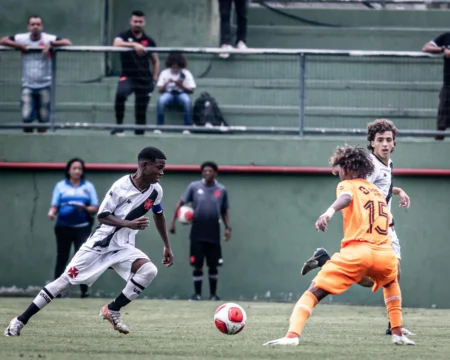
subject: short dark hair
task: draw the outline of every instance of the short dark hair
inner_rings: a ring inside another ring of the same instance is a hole
[[[168,55],[166,59],[165,64],[166,68],[170,68],[174,65],[178,65],[179,67],[183,69],[187,67],[187,60],[185,56],[181,53],[177,52],[173,52]]]
[[[28,24],[29,24],[31,19],[33,18],[37,18],[41,19],[41,23],[43,23],[43,20],[41,16],[37,15],[32,15],[28,17]]]
[[[374,172],[374,166],[369,154],[366,150],[358,146],[354,147],[348,146],[350,145],[346,145],[342,147],[337,147],[334,153],[331,157],[329,162],[332,167],[338,167],[342,168],[348,172],[353,173],[358,178],[366,179],[370,175]]]
[[[371,141],[375,140],[376,134],[379,133],[383,133],[387,131],[391,131],[393,135],[394,145],[395,146],[396,144],[395,139],[398,134],[398,129],[397,129],[392,121],[387,119],[377,119],[367,125],[367,139],[369,143],[367,147],[370,151],[373,151],[373,148],[370,143]]]
[[[206,161],[201,164],[201,171],[203,171],[205,167],[210,167],[215,171],[213,172],[218,172],[218,165],[214,162],[210,161]]]
[[[85,162],[80,158],[76,158],[73,158],[68,161],[65,168],[65,175],[66,179],[70,180],[70,176],[69,172],[71,167],[74,162],[80,162],[82,167],[82,172],[81,179],[84,179],[85,175]]]
[[[134,10],[133,12],[132,10],[131,16],[144,17],[145,17],[145,15],[143,11],[139,10]]]
[[[166,160],[166,157],[164,153],[160,150],[154,147],[145,147],[138,155],[138,162],[141,161],[147,160],[151,162],[155,162],[157,158],[158,159],[161,159]]]

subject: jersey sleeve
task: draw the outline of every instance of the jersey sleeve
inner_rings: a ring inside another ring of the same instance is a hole
[[[450,33],[443,33],[433,40],[432,43],[433,43],[438,47],[446,46],[450,45]]]
[[[152,211],[154,214],[158,214],[163,212],[162,200],[163,196],[163,190],[161,186],[159,186],[158,190],[158,194],[156,199],[152,207]]]
[[[60,199],[61,197],[61,193],[59,187],[59,183],[57,183],[54,188],[52,196],[51,205],[52,206],[60,206],[61,202]]]
[[[181,199],[183,202],[184,203],[188,203],[193,201],[193,198],[194,186],[192,182],[185,191],[182,196]]]
[[[107,193],[104,199],[99,208],[97,217],[99,218],[103,218],[108,216],[114,213],[115,210],[120,203],[121,201],[120,189],[119,188],[116,184],[113,184],[113,185]]]
[[[89,202],[90,206],[98,206],[98,198],[96,190],[93,184],[91,183],[89,183],[88,190],[90,200]]]
[[[353,191],[354,191],[353,187],[351,183],[347,181],[341,181],[338,185],[336,191],[336,197],[338,198],[342,195],[346,194],[351,196],[353,199]]]

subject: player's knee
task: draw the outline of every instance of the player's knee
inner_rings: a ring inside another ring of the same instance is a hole
[[[194,278],[198,277],[202,277],[203,276],[203,272],[202,269],[194,269],[193,274]]]
[[[46,285],[45,288],[55,297],[60,294],[64,291],[70,286],[70,282],[69,279],[65,273],[58,278],[52,282]]]
[[[216,275],[218,274],[218,270],[216,266],[210,266],[208,270],[208,274],[211,275]]]
[[[142,264],[137,271],[133,277],[133,280],[144,288],[148,286],[153,280],[157,275],[158,271],[156,266],[151,262],[147,262],[143,264]]]

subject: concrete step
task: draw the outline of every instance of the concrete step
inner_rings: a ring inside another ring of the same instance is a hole
[[[367,27],[409,27],[432,28],[443,28],[448,27],[448,20],[450,16],[450,10],[428,10],[424,11],[410,10],[382,10],[376,11],[368,9],[346,9],[334,8],[330,9],[304,8],[286,8],[280,7],[279,10],[292,16],[296,16],[308,20],[327,24],[344,26],[348,27],[352,26]],[[294,26],[316,26],[274,12],[264,7],[249,7],[248,12],[248,23],[251,25]]]
[[[412,51],[420,51],[425,43],[435,38],[440,34],[448,30],[445,28],[428,28],[424,29],[416,28],[409,29],[401,28],[397,29],[393,28],[385,29],[364,29],[317,27],[297,26],[280,26],[252,25],[248,27],[248,46],[256,48],[298,48],[321,49],[361,50]]]
[[[383,117],[392,119],[400,129],[434,129],[437,110],[433,108],[417,109],[409,109],[389,107],[380,108],[315,106],[307,106],[305,117],[305,127],[364,128],[369,121]],[[222,105],[221,109],[225,119],[230,125],[241,126],[280,126],[296,127],[299,123],[299,112],[297,106],[250,106]],[[115,123],[113,104],[71,103],[58,104],[57,111],[57,122],[86,123]],[[12,103],[0,103],[0,110],[3,114],[0,118],[0,123],[21,122],[18,104]],[[177,109],[169,109],[166,113],[166,124],[182,125],[182,112]],[[147,123],[153,125],[156,121],[156,112],[155,105],[150,105],[147,114]],[[126,110],[125,123],[134,124],[133,106],[128,106]]]

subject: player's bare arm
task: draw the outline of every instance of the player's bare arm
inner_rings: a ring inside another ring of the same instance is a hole
[[[317,231],[326,231],[327,225],[329,220],[334,214],[334,213],[343,209],[350,205],[352,198],[350,194],[341,194],[335,201],[328,209],[325,213],[320,216],[316,222],[315,225]]]
[[[231,228],[229,219],[229,215],[227,210],[226,210],[221,213],[222,219],[225,225],[225,229],[224,240],[227,241],[230,239],[231,235]]]
[[[170,245],[166,228],[165,214],[162,212],[153,215],[154,222],[164,244],[163,257],[164,255],[163,264],[168,267],[172,265],[173,265],[173,253],[172,253]]]
[[[10,38],[6,36],[0,39],[0,45],[7,46],[11,47],[17,50],[23,51],[24,52],[28,51],[27,47],[10,39],[8,39]]]
[[[400,206],[403,207],[409,208],[410,206],[410,199],[409,197],[403,189],[397,187],[393,187],[393,194],[399,196],[400,198]]]
[[[105,217],[97,217],[99,222],[106,225],[117,227],[124,227],[129,228],[135,230],[143,230],[148,227],[149,223],[149,219],[145,217],[138,218],[130,221],[131,220],[126,220],[120,219],[112,215],[109,215]]]
[[[175,208],[174,215],[173,213],[172,219],[169,226],[169,232],[173,234],[175,234],[176,231],[175,226],[175,221],[177,216],[178,210],[179,212],[180,207],[184,205],[184,201],[183,200],[179,200],[176,205]]]

